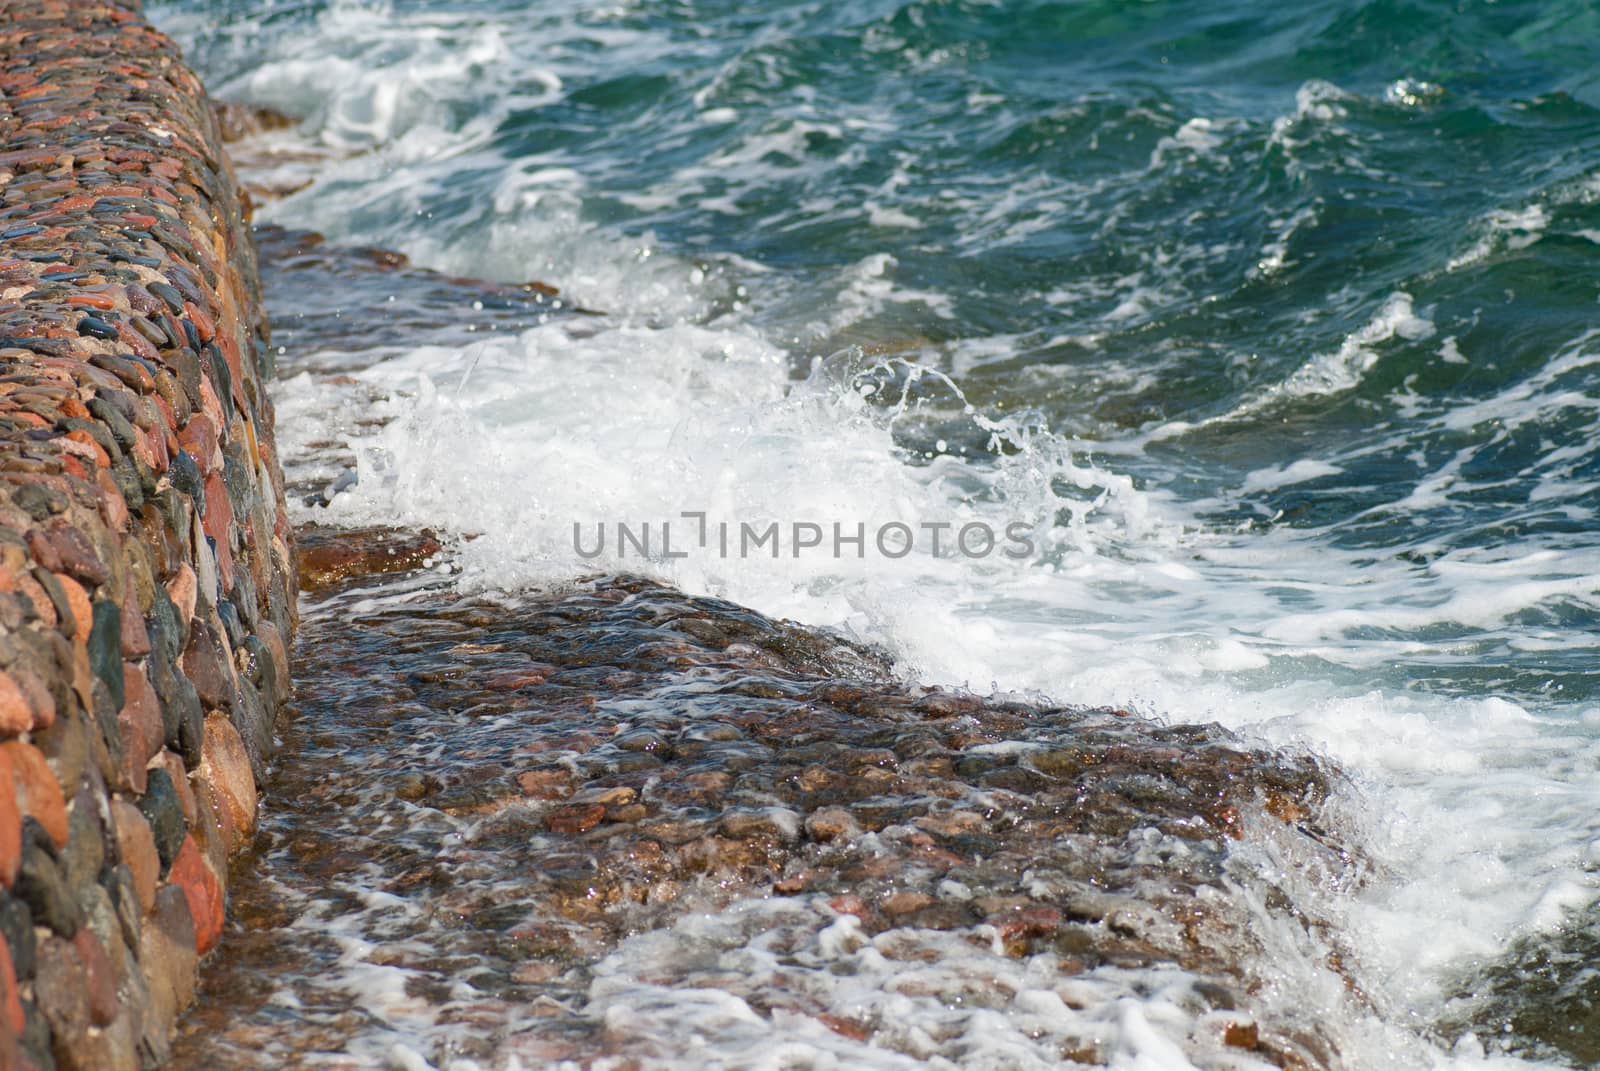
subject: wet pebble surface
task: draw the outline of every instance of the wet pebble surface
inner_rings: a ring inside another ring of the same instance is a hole
[[[1217,728],[1165,728],[1122,712],[1041,705],[905,687],[876,653],[727,604],[624,577],[502,603],[461,600],[427,573],[406,579],[346,582],[309,605],[298,652],[301,688],[255,867],[239,886],[236,915],[174,1063],[183,1068],[374,1066],[407,1051],[435,1066],[650,1066],[687,1058],[684,1029],[651,1017],[651,1001],[711,990],[767,1023],[811,1023],[848,1060],[962,1058],[982,1014],[1027,1019],[1020,979],[1066,1003],[1023,1046],[1043,1063],[1105,1059],[1089,1017],[1074,1031],[1071,1010],[1166,979],[1195,1014],[1188,1052],[1219,1067],[1234,1055],[1281,1067],[1326,1066],[1335,1058],[1315,1016],[1275,1004],[1259,971],[1273,950],[1262,924],[1319,927],[1292,907],[1294,880],[1351,880],[1361,869],[1321,820],[1331,776],[1310,760],[1251,750]],[[913,1031],[890,1013],[901,999],[941,1010]]]
[[[260,361],[269,341],[244,214],[206,95],[169,40],[147,26],[135,4],[25,0],[5,4],[0,30],[0,1067],[118,1071],[162,1063],[175,1020],[193,995],[197,963],[220,939],[229,861],[247,846],[273,724],[287,681],[261,667],[286,660],[294,616],[291,544]]]

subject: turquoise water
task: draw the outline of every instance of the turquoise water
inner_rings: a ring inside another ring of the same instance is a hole
[[[1373,849],[1398,877],[1341,911],[1358,938],[1381,1020],[1422,1028],[1398,1066],[1478,1058],[1444,1023],[1469,1019],[1481,971],[1517,974],[1518,949],[1584,932],[1600,851],[1600,708],[1594,620],[1600,601],[1600,330],[1600,15],[1590,3],[758,3],[161,3],[154,8],[219,96],[285,111],[301,123],[276,139],[279,186],[305,188],[262,205],[258,218],[404,251],[422,266],[506,281],[544,280],[601,317],[463,346],[398,347],[361,379],[381,396],[386,432],[355,429],[347,403],[306,375],[282,385],[287,447],[345,434],[359,458],[360,483],[307,517],[428,524],[463,535],[462,585],[515,590],[587,571],[567,542],[570,525],[677,518],[684,509],[736,521],[1027,521],[1049,551],[1022,564],[917,553],[903,560],[664,558],[648,566],[671,580],[885,644],[922,678],[1132,705],[1177,720],[1216,721],[1333,757],[1351,773]],[[1487,1050],[1552,1057],[1541,1029],[1520,1020]],[[1351,1027],[1356,1065],[1383,1066],[1386,1045]]]

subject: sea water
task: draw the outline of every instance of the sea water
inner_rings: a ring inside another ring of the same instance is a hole
[[[662,3],[175,2],[152,7],[220,98],[283,111],[299,123],[265,138],[287,161],[256,219],[404,252],[415,264],[452,274],[559,287],[548,322],[512,332],[487,324],[466,344],[386,344],[337,386],[306,370],[277,384],[280,442],[290,468],[332,437],[347,445],[356,473],[298,501],[300,520],[431,527],[454,538],[453,581],[465,592],[533,591],[602,570],[640,572],[882,646],[914,680],[1132,708],[1173,722],[1220,722],[1259,741],[1328,756],[1350,776],[1348,811],[1387,879],[1319,905],[1340,920],[1372,1008],[1342,1030],[1351,1067],[1425,1067],[1558,1058],[1511,1021],[1536,994],[1500,996],[1505,1029],[1472,1010],[1483,973],[1594,933],[1600,857],[1600,715],[1594,614],[1600,603],[1600,308],[1600,17],[1583,2],[1066,2]],[[675,938],[668,932],[616,953],[592,995],[596,1015],[722,1022],[725,1066],[740,1066],[746,1009],[619,1000]],[[1107,1023],[1129,1039],[1127,1066],[1176,1066],[1159,997]]]

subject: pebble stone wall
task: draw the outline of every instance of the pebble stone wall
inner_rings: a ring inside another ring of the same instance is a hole
[[[264,381],[273,372],[251,238],[211,105],[171,41],[149,27],[134,0],[0,0],[0,1068],[125,1070],[161,1064],[178,1014],[193,998],[198,962],[221,938],[229,860],[249,845],[275,715],[287,691],[287,651],[294,614],[293,552]]]

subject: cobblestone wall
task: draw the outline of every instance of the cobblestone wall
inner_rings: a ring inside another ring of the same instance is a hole
[[[248,845],[275,713],[287,690],[287,646],[293,621],[293,566],[264,379],[272,370],[251,242],[211,106],[172,43],[143,22],[137,3],[87,0],[0,0],[0,1067],[130,1069],[162,1061],[176,1016],[192,998],[198,960],[220,940],[229,858]]]

